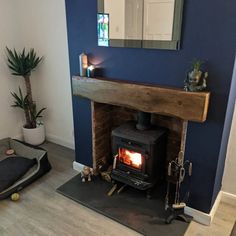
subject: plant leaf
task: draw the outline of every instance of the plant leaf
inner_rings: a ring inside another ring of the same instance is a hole
[[[25,48],[21,51],[23,52],[17,52],[15,49],[11,50],[7,47],[6,46],[7,58],[7,62],[8,66],[12,72],[13,75],[19,76],[23,76],[30,75],[31,73],[38,65],[42,60],[42,57],[37,57],[36,52],[33,50],[35,49],[30,49],[27,53]]]

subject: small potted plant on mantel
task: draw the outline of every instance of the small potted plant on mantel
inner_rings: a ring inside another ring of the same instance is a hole
[[[26,123],[23,127],[23,136],[25,142],[34,145],[38,145],[42,144],[45,140],[45,129],[43,123],[37,120],[42,117],[42,112],[47,108],[43,108],[37,111],[36,104],[33,100],[31,86],[30,78],[31,74],[36,68],[42,60],[42,57],[38,57],[34,49],[30,49],[27,53],[24,48],[21,52],[16,52],[16,50],[11,50],[7,47],[7,62],[9,68],[12,72],[12,75],[19,76],[23,77],[25,82],[26,92],[25,96],[19,86],[19,92],[18,94],[14,92],[11,93],[15,100],[12,106],[15,107],[20,108],[24,111]]]

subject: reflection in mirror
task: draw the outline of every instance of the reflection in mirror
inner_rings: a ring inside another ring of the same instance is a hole
[[[101,46],[135,47],[167,49],[179,49],[180,36],[182,16],[183,0],[98,0],[98,45]]]
[[[105,14],[101,13],[102,14],[98,14],[98,45],[101,46],[109,46],[109,14]]]
[[[170,41],[172,40],[173,26],[174,16],[174,12],[175,0],[144,0],[144,10],[143,15],[144,13],[143,35],[143,39],[146,40],[165,40]]]
[[[110,20],[110,38],[113,39],[137,39],[142,40],[142,24],[143,0],[104,0],[104,12],[109,14]]]

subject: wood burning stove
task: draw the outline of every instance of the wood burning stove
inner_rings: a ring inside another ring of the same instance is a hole
[[[114,159],[113,164],[113,170],[111,176],[113,179],[141,190],[147,190],[153,187],[160,178],[164,176],[165,170],[166,139],[167,135],[167,130],[159,127],[154,127],[148,124],[146,117],[149,117],[145,114],[139,114],[138,124],[132,121],[124,124],[112,131],[112,150]],[[145,125],[139,123],[145,121]],[[138,129],[138,127],[142,127],[142,129]]]

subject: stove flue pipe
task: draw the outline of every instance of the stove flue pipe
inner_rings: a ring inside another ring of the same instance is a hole
[[[151,113],[143,112],[144,111],[140,111],[138,112],[137,121],[136,128],[139,130],[143,131],[145,130],[149,130],[151,127]]]

